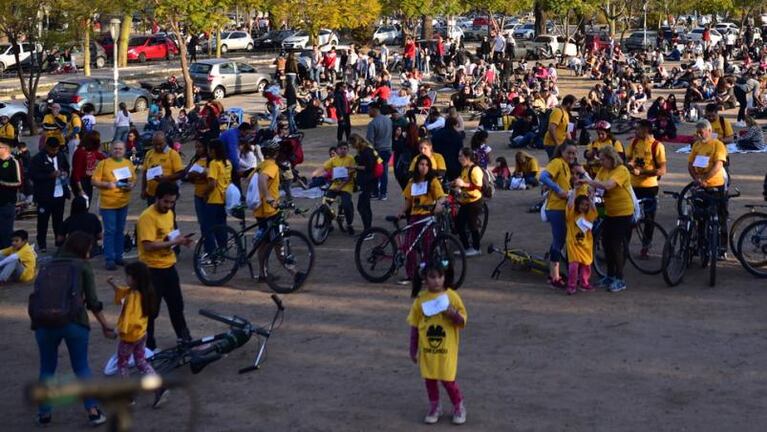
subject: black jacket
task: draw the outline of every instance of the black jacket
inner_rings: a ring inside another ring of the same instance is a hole
[[[53,163],[48,157],[47,153],[43,151],[36,154],[31,161],[30,172],[30,176],[33,182],[33,194],[35,202],[50,202],[53,198],[56,182],[59,178],[51,178],[51,175],[55,170]],[[70,173],[70,167],[65,154],[60,152],[56,155],[59,172],[66,172],[68,176]],[[62,186],[64,189],[64,199],[70,198],[70,193],[68,181],[63,181]]]
[[[463,137],[461,133],[449,127],[444,127],[433,134],[432,139],[434,151],[442,155],[446,165],[446,179],[452,180],[460,176],[462,168],[458,160],[458,154],[463,146]]]

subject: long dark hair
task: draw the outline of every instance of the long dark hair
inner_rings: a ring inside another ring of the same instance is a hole
[[[207,144],[207,164],[209,165],[212,160],[216,160],[224,162],[226,164],[228,160],[227,154],[225,149],[224,144],[221,140],[217,139],[212,139]]]
[[[483,130],[479,130],[472,136],[471,143],[471,148],[474,150],[478,150],[482,145],[489,137],[489,133]]]
[[[156,294],[151,282],[150,272],[146,264],[137,261],[126,264],[125,269],[125,274],[133,280],[134,286],[129,287],[138,291],[141,295],[142,316],[154,316],[156,313]]]
[[[418,166],[422,160],[426,160],[429,166],[429,170],[426,175],[422,181],[427,181],[427,186],[431,184],[431,180],[435,177],[431,160],[429,157],[422,154],[419,154],[416,158],[415,168],[411,175],[411,179],[415,182],[420,176],[418,169]]]

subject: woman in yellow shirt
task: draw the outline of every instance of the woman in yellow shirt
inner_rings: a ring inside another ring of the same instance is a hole
[[[594,180],[583,179],[578,181],[579,184],[589,184],[594,190],[595,195],[603,197],[606,214],[601,230],[601,236],[607,264],[607,274],[599,283],[611,292],[619,292],[626,289],[623,271],[625,263],[625,252],[633,223],[634,205],[631,186],[631,177],[627,168],[623,165],[622,160],[613,147],[605,147],[600,150],[600,159],[602,167]]]
[[[129,159],[125,158],[125,144],[121,142],[116,142],[112,145],[110,157],[99,161],[90,182],[100,190],[100,207],[99,211],[102,219],[104,233],[103,242],[105,263],[107,270],[114,270],[116,265],[124,265],[123,255],[124,247],[124,234],[129,205],[132,191],[136,184],[137,178],[133,164]]]
[[[475,155],[472,149],[466,146],[460,150],[458,159],[462,169],[460,176],[453,181],[451,185],[459,193],[458,200],[460,206],[456,219],[456,227],[461,241],[466,251],[467,257],[480,255],[480,234],[479,219],[482,209],[483,170],[475,164]],[[466,233],[468,227],[471,235],[471,245]]]
[[[538,178],[540,171],[539,163],[535,157],[524,151],[518,151],[515,155],[515,165],[514,176],[523,178],[525,181],[525,185],[532,187],[538,186],[539,183]]]
[[[439,153],[433,152],[433,146],[431,141],[424,139],[419,142],[419,153],[430,158],[432,166],[432,169],[436,176],[440,178],[444,177],[446,170],[446,164],[443,156]],[[409,171],[411,174],[415,172],[416,168],[416,161],[418,156],[413,158],[409,167]]]
[[[212,229],[217,226],[226,224],[226,215],[225,200],[226,190],[232,179],[232,165],[228,158],[223,142],[218,139],[209,141],[207,152],[208,156],[207,161],[206,178],[207,182],[204,192],[205,200],[204,217],[200,224],[206,252],[210,254],[215,249],[216,244],[223,245],[226,241],[225,233],[221,231],[221,237],[214,239],[211,235]]]
[[[399,215],[408,218],[408,224],[413,224],[442,211],[442,205],[446,195],[439,180],[433,170],[430,158],[424,155],[418,155],[416,159],[416,170],[403,190],[404,206]],[[406,258],[406,276],[399,283],[405,285],[410,283],[418,270],[418,258],[413,250]],[[409,229],[402,247],[406,248],[414,243],[421,229]],[[431,249],[431,232],[427,231],[422,240],[422,250],[426,252]]]
[[[207,176],[207,146],[200,140],[194,142],[195,150],[195,154],[189,163],[185,170],[187,180],[193,184],[194,188],[194,207],[198,222],[202,222],[204,218],[205,205],[207,196],[206,193],[208,183]]]

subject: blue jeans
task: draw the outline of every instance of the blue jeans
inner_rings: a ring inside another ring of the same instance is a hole
[[[202,221],[203,223],[201,227],[204,240],[205,252],[210,253],[216,249],[217,245],[222,245],[226,243],[225,233],[221,232],[221,236],[217,236],[214,240],[211,235],[212,229],[216,226],[226,224],[226,210],[224,204],[209,204],[205,203],[203,211],[204,217]]]
[[[294,134],[298,132],[298,129],[295,120],[295,114],[296,106],[294,105],[290,105],[287,109],[287,116],[289,128],[289,133]]]
[[[100,209],[100,214],[102,219],[104,234],[103,242],[104,248],[104,254],[105,262],[110,263],[120,262],[123,258],[124,246],[124,234],[128,210],[128,206],[117,209]]]
[[[38,346],[40,357],[40,371],[39,378],[41,382],[51,380],[54,376],[57,367],[58,355],[58,347],[63,339],[66,343],[72,369],[77,377],[82,380],[91,378],[92,374],[88,364],[88,355],[89,329],[79,324],[71,323],[63,327],[55,328],[39,328],[35,330],[35,336]],[[38,412],[43,415],[49,414],[53,409],[49,404],[41,404],[38,408]],[[89,410],[98,405],[94,399],[85,399],[84,403],[85,409]]]
[[[550,253],[550,262],[559,262],[562,258],[562,251],[565,245],[567,230],[564,210],[545,210],[546,215],[548,222],[551,226],[552,240],[549,253]]]
[[[122,126],[115,128],[115,133],[113,138],[113,142],[119,141],[121,142],[125,142],[127,138],[127,136],[130,130],[130,127]]]
[[[530,146],[533,142],[534,138],[538,135],[534,132],[529,132],[525,134],[517,136],[511,139],[510,138],[509,148],[524,148]]]
[[[388,185],[388,176],[389,162],[391,158],[391,149],[386,151],[378,151],[379,155],[383,161],[384,166],[384,170],[383,174],[379,180],[377,189],[378,191],[378,196],[387,195]]]
[[[280,114],[280,107],[276,105],[271,105],[270,110],[271,117],[270,128],[271,130],[275,131],[277,130],[278,122]]]
[[[15,203],[7,203],[9,204],[0,205],[0,220],[3,221],[0,225],[0,248],[5,248],[11,246],[11,238],[14,228],[15,212],[16,214]]]

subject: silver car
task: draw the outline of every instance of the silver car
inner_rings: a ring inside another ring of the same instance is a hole
[[[231,94],[251,92],[262,92],[269,84],[272,78],[269,74],[258,72],[252,65],[228,59],[211,59],[193,63],[190,67],[190,72],[194,85],[198,87],[203,94],[210,94],[216,99],[222,99],[226,96]]]

